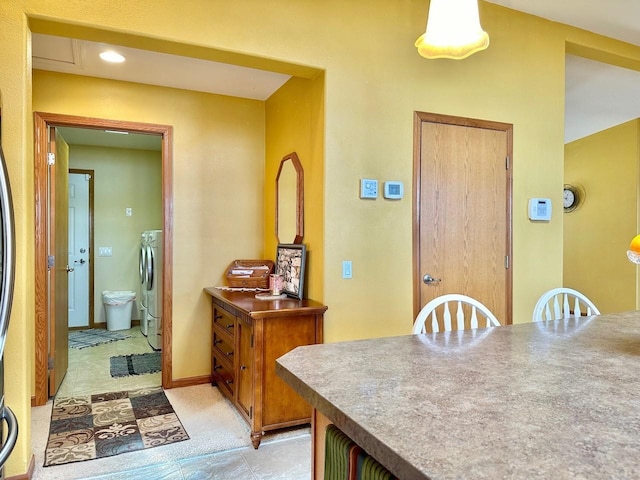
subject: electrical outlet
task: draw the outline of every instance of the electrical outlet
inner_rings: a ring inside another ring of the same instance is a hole
[[[112,256],[112,247],[99,247],[98,250],[98,256],[104,257],[111,256]]]
[[[125,216],[130,217],[132,216],[132,209],[131,207],[127,207],[125,210]]]
[[[347,260],[342,262],[342,278],[345,279],[351,279],[352,277],[352,261]]]

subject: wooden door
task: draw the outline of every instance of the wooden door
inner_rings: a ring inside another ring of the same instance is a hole
[[[414,246],[414,315],[429,301],[438,296],[451,293],[460,293],[476,298],[487,306],[503,325],[512,323],[511,314],[511,145],[512,125],[420,113],[416,113],[415,127]],[[434,280],[425,284],[425,275],[430,275]]]
[[[237,332],[236,333],[239,343],[236,349],[238,356],[238,373],[236,378],[238,379],[237,390],[237,400],[239,405],[249,419],[253,419],[253,395],[254,391],[253,378],[253,359],[254,355],[253,336],[253,327],[242,320],[238,319],[236,323]]]
[[[68,256],[68,146],[60,136],[55,128],[51,128],[50,133],[51,145],[51,152],[55,152],[55,161],[49,168],[49,254],[53,256],[53,264],[50,268],[49,303],[49,360],[50,364],[49,377],[49,396],[55,395],[67,371],[68,363],[68,278],[69,271]]]

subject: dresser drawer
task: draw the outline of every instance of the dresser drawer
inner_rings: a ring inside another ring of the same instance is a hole
[[[218,307],[214,306],[213,313],[213,320],[214,326],[216,326],[222,330],[228,332],[232,337],[234,333],[235,323],[236,320],[234,316],[222,309]]]
[[[231,362],[233,363],[234,348],[233,344],[229,339],[227,334],[221,332],[214,328],[213,333],[213,352],[223,358],[227,358]]]
[[[232,399],[235,394],[235,377],[232,364],[230,364],[224,359],[219,358],[214,354],[213,361],[213,379],[221,390],[226,390],[226,391]]]

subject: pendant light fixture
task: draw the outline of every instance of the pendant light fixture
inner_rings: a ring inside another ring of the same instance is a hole
[[[463,59],[476,52],[486,49],[489,44],[489,35],[481,28],[477,0],[431,0],[430,4],[426,30],[424,34],[419,37],[415,44],[420,55],[429,59],[442,58]]]

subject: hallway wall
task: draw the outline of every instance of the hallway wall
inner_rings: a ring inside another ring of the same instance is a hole
[[[640,177],[640,120],[633,120],[575,141],[565,145],[565,183],[579,186],[586,193],[584,201],[572,212],[564,214],[564,242],[563,285],[581,291],[591,299],[602,313],[627,311],[636,309],[638,287],[636,277],[638,268],[628,260],[626,254],[630,242],[638,230],[638,184]]]
[[[201,93],[197,92],[40,71],[34,72],[33,95],[34,110],[92,117],[173,125],[173,352],[173,380],[210,374],[210,300],[202,287],[222,284],[225,269],[234,258],[260,258],[263,248],[263,211],[265,130],[264,102]],[[111,223],[123,218],[125,205],[119,200],[106,215]],[[110,224],[109,242],[114,242],[118,231]],[[136,240],[133,235],[126,243],[133,251]]]

